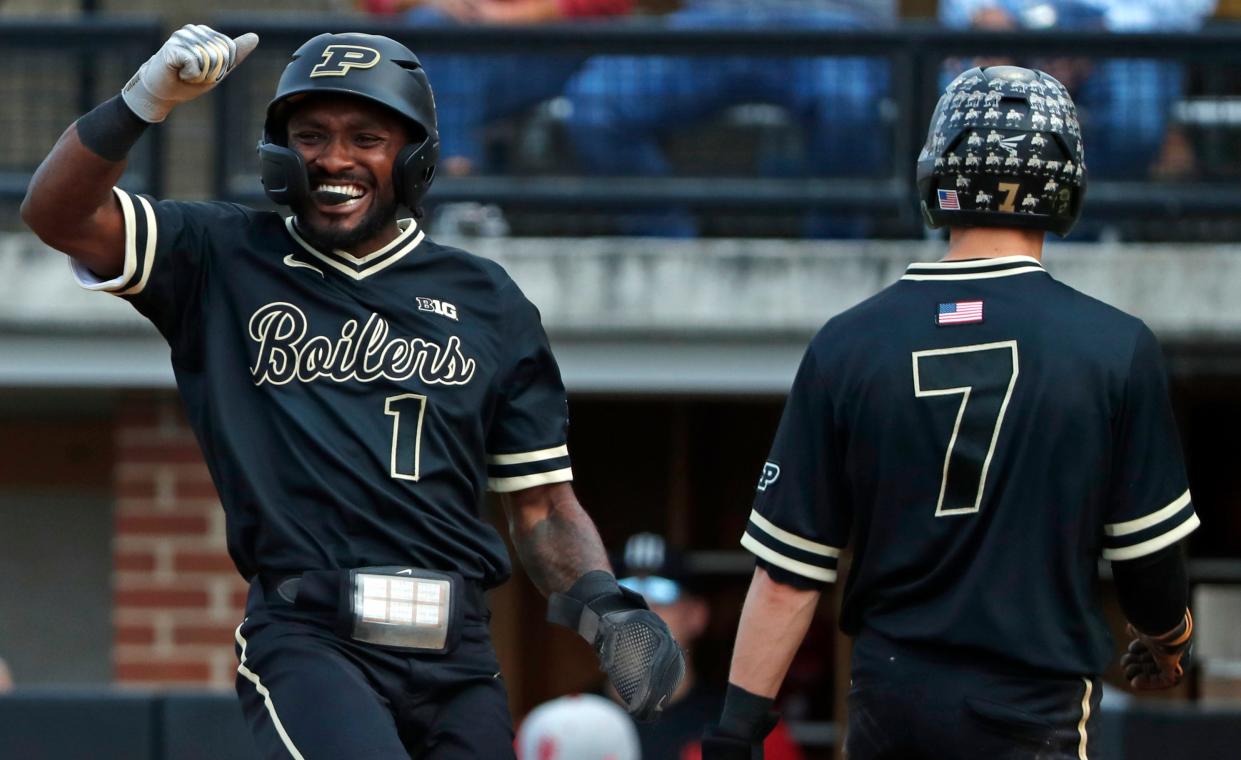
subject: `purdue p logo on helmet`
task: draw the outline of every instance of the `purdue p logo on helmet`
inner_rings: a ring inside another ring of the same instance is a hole
[[[258,146],[262,184],[268,197],[277,204],[294,205],[309,197],[310,190],[306,167],[301,155],[287,146],[286,126],[291,105],[303,98],[322,93],[341,94],[372,101],[395,112],[411,126],[412,140],[400,150],[393,165],[393,182],[398,201],[414,211],[432,183],[439,154],[439,142],[434,97],[420,61],[407,47],[387,37],[358,33],[320,34],[300,46],[285,69],[266,113],[263,136]]]
[[[1064,85],[1044,72],[1013,66],[996,66],[967,70],[949,84],[936,107],[917,166],[917,181],[923,216],[929,226],[978,226],[1040,229],[1066,236],[1081,214],[1086,185],[1084,154],[1076,109]]]
[[[332,44],[324,48],[322,61],[312,69],[309,78],[328,76],[345,76],[352,68],[367,69],[377,65],[381,58],[380,52],[374,48],[356,45]]]

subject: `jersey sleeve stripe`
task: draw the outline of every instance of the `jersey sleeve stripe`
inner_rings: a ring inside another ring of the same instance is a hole
[[[1187,503],[1171,517],[1138,531],[1119,536],[1104,535],[1102,539],[1102,545],[1104,549],[1115,549],[1142,543],[1150,539],[1158,537],[1176,528],[1193,517],[1194,513],[1192,503]]]
[[[137,222],[131,197],[127,192],[114,186],[113,191],[117,198],[123,216],[125,242],[124,261],[121,274],[109,280],[102,280],[89,269],[75,260],[70,261],[77,283],[83,288],[89,290],[117,293],[131,286],[134,275],[139,268],[138,253],[139,247],[137,238],[138,234],[136,227]]]
[[[838,562],[838,557],[826,557],[820,554],[808,552],[791,547],[759,529],[752,523],[746,526],[745,535],[768,549],[786,558],[803,564],[826,569],[835,569]]]
[[[515,477],[565,469],[570,467],[571,462],[568,456],[561,457],[517,464],[503,465],[487,465],[487,475],[492,478],[500,478]]]
[[[571,467],[557,470],[515,477],[488,477],[488,487],[491,491],[499,493],[507,493],[541,485],[572,481],[573,477]]]
[[[569,456],[567,443],[556,447],[520,453],[500,454],[488,455],[487,460],[488,464],[497,465],[511,465]]]
[[[1188,488],[1183,494],[1163,508],[1138,519],[1104,525],[1105,534],[1111,536],[1122,536],[1143,530],[1170,518],[1185,507],[1190,501],[1190,493]]]
[[[1200,521],[1196,514],[1191,514],[1190,518],[1168,532],[1140,543],[1120,548],[1104,548],[1102,552],[1103,559],[1114,561],[1120,561],[1136,559],[1152,553],[1171,545],[1196,529],[1199,525]]]
[[[835,558],[839,556],[840,550],[825,544],[817,543],[803,538],[778,527],[765,518],[756,510],[752,510],[749,520],[752,525],[781,542],[795,549],[825,557]]]
[[[758,557],[786,570],[811,579],[826,582],[834,582],[836,578],[836,570],[814,566],[785,556],[765,546],[747,532],[741,539],[741,545]]]
[[[120,295],[134,295],[140,293],[146,286],[152,271],[156,252],[157,228],[154,210],[147,198],[140,196],[136,196],[142,211],[142,216],[135,219],[135,228],[139,227],[139,218],[143,224],[145,243],[140,259],[141,267],[141,276],[137,284],[120,292]],[[133,239],[139,240],[137,232]]]

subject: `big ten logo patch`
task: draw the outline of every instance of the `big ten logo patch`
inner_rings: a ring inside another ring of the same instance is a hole
[[[367,69],[375,66],[381,59],[379,51],[373,48],[354,45],[334,44],[324,48],[322,61],[311,70],[310,78],[329,76],[345,76],[352,69]]]
[[[417,308],[421,311],[425,311],[437,314],[456,321],[458,320],[457,309],[454,305],[446,301],[424,297],[416,297]]]
[[[781,472],[780,466],[772,462],[765,462],[757,488],[758,491],[764,491],[777,480]]]

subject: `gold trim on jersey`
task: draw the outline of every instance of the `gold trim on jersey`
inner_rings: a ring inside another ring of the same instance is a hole
[[[1186,520],[1182,522],[1176,527],[1161,535],[1131,546],[1112,548],[1103,548],[1102,553],[1102,558],[1110,561],[1121,561],[1135,559],[1148,555],[1173,544],[1199,527],[1200,521],[1195,512]]]
[[[569,455],[567,444],[556,447],[534,451],[518,453],[488,455],[487,463],[493,465],[513,465],[565,457]]]
[[[1089,760],[1087,749],[1088,731],[1087,726],[1091,713],[1091,708],[1090,701],[1093,689],[1093,685],[1090,679],[1084,677],[1085,688],[1081,703],[1081,709],[1082,715],[1078,725],[1079,740],[1078,751],[1078,756],[1079,760]]]
[[[414,219],[402,219],[397,222],[400,234],[390,242],[376,251],[357,258],[346,251],[335,249],[325,254],[305,240],[298,231],[295,216],[290,216],[285,219],[286,227],[291,237],[303,248],[312,255],[332,268],[353,279],[359,281],[388,267],[414,250],[425,239],[425,233],[419,229]]]
[[[145,287],[150,277],[153,268],[156,252],[157,233],[156,220],[153,208],[148,200],[141,196],[135,196],[139,202],[146,220],[146,237],[144,249],[141,259],[141,276],[137,284],[125,290],[120,291],[118,295],[132,295],[140,293]],[[132,234],[128,230],[134,229],[127,217],[127,250],[136,236],[136,230]]]
[[[747,533],[742,535],[740,544],[757,556],[777,566],[789,571],[808,578],[825,582],[835,582],[837,575],[836,570],[819,567],[787,557],[764,545]]]
[[[488,490],[499,493],[506,493],[542,485],[573,481],[572,468],[563,468],[551,471],[511,477],[488,477]]]
[[[1162,508],[1137,519],[1104,525],[1105,534],[1111,536],[1121,536],[1140,531],[1159,523],[1171,517],[1185,507],[1192,500],[1188,488],[1184,493]]]
[[[157,233],[155,213],[150,201],[141,196],[133,195],[118,187],[112,187],[122,214],[123,225],[124,247],[122,272],[118,276],[104,281],[88,268],[75,260],[71,260],[71,266],[79,286],[87,290],[108,292],[114,295],[136,295],[145,288],[153,269],[156,253]],[[139,212],[145,224],[145,233],[140,237],[138,226]],[[136,273],[138,277],[134,283]]]
[[[796,549],[809,553],[831,558],[839,558],[840,550],[829,545],[810,541],[775,525],[760,514],[756,510],[752,510],[748,520],[765,533],[782,542]]]

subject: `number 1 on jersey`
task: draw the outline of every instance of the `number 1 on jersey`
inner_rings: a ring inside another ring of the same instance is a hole
[[[1018,374],[1018,354],[1016,341],[1009,341],[913,352],[912,357],[915,396],[919,398],[941,396],[960,395],[961,399],[945,455],[943,473],[935,514],[941,516],[975,513],[979,511],[989,469],[1005,414]]]
[[[385,414],[393,416],[393,428],[390,467],[390,473],[393,478],[417,481],[419,476],[421,431],[428,397],[417,394],[403,394],[385,398]]]

